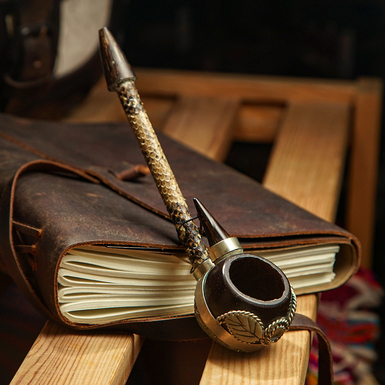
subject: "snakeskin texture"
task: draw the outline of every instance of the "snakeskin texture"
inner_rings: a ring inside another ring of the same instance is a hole
[[[172,220],[177,230],[178,236],[185,248],[192,267],[192,271],[209,257],[207,249],[201,238],[198,228],[193,221],[184,198],[169,164],[164,154],[155,132],[141,101],[137,89],[132,81],[126,81],[117,86],[116,90],[129,122],[133,130],[147,164],[151,172],[163,201]]]

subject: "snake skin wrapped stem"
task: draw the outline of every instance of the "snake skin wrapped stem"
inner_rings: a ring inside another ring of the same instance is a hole
[[[176,228],[178,236],[184,247],[191,264],[193,272],[206,264],[212,266],[207,249],[201,238],[198,227],[193,221],[184,198],[170,166],[166,158],[150,121],[141,101],[134,83],[136,78],[127,61],[108,29],[104,28],[100,33],[102,58],[109,90],[116,91],[149,168],[168,212]],[[197,279],[203,272],[196,274]]]

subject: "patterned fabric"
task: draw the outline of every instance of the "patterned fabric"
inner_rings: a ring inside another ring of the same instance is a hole
[[[380,335],[380,327],[379,316],[372,310],[380,305],[383,293],[381,286],[375,279],[372,272],[361,267],[357,274],[345,284],[339,288],[322,294],[318,314],[317,323],[329,338],[333,353],[334,379],[336,385],[376,384],[376,381],[372,375],[372,366],[377,357],[373,346]],[[317,345],[318,341],[314,340],[311,352],[307,380],[307,385],[317,385],[318,358]]]

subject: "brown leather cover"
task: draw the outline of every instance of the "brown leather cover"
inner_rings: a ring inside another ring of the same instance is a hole
[[[62,123],[31,121],[0,114],[0,188],[2,192],[0,207],[0,268],[8,273],[40,311],[49,317],[76,328],[93,328],[98,326],[72,324],[60,316],[57,300],[57,270],[61,257],[70,249],[79,245],[103,244],[180,249],[174,227],[169,220],[151,175],[130,181],[117,179],[117,175],[127,174],[121,170],[143,162],[142,155],[128,124],[104,124],[74,125]],[[191,199],[198,197],[229,233],[239,238],[245,249],[252,248],[266,249],[285,246],[335,242],[341,244],[343,251],[337,262],[337,279],[333,285],[338,285],[347,280],[355,271],[359,263],[360,247],[357,239],[346,231],[317,217],[263,188],[260,184],[224,165],[208,159],[159,134],[159,139],[191,210],[194,206]],[[124,328],[150,337],[183,339],[204,337],[193,316],[147,319],[111,323],[109,327]],[[330,287],[320,287],[313,290],[324,290]]]

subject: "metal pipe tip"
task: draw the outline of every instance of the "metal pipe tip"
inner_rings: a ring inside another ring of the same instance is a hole
[[[128,80],[135,81],[136,77],[132,69],[120,47],[107,27],[105,27],[99,30],[100,52],[103,69],[109,91],[115,91],[116,87],[121,83]]]
[[[230,238],[230,236],[227,232],[210,213],[202,203],[196,198],[194,198],[193,201],[197,211],[198,217],[205,231],[205,234],[209,242],[210,246],[212,246],[223,240]]]

